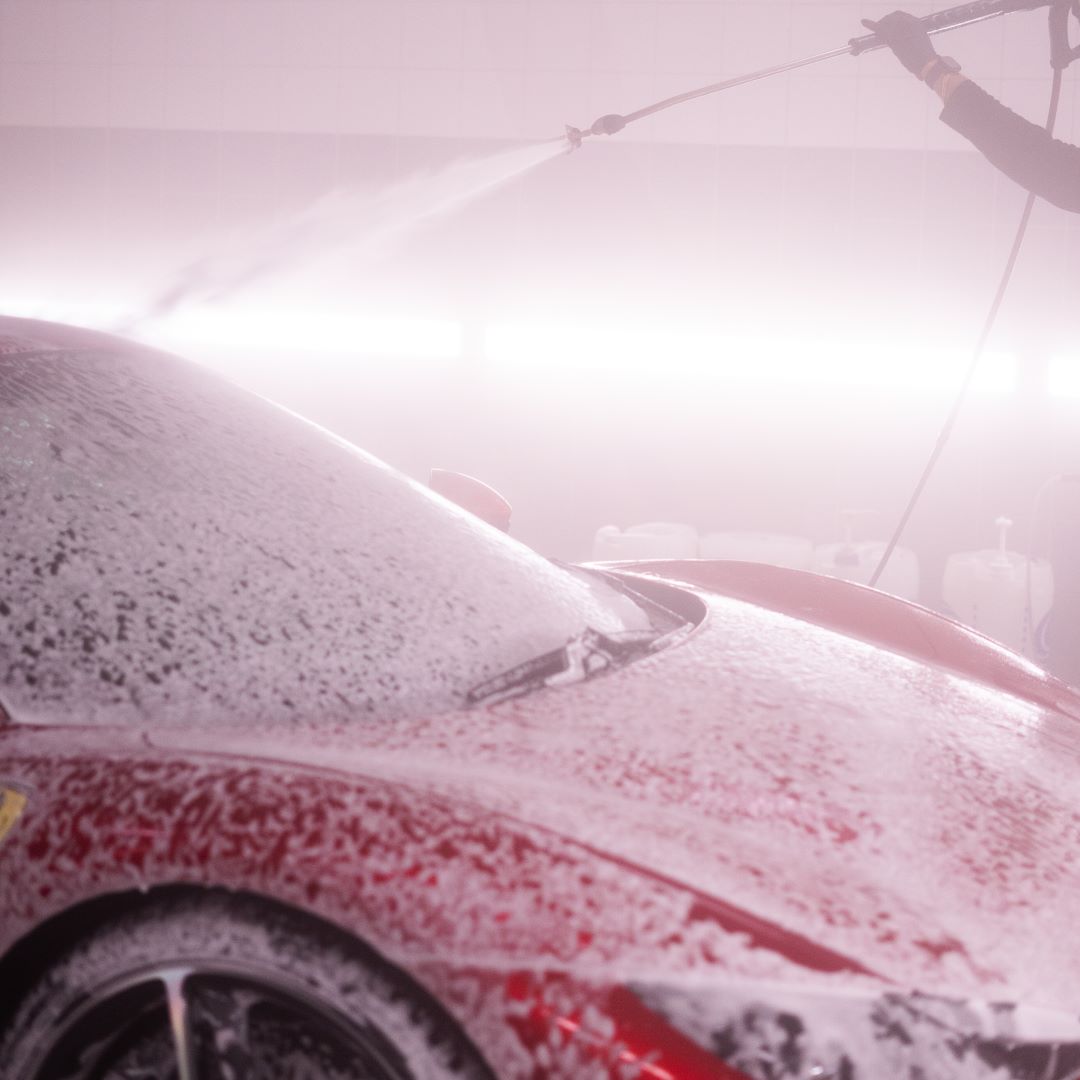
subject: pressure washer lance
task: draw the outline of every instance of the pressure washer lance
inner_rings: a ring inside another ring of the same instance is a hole
[[[874,33],[850,39],[846,46],[821,54],[769,68],[690,91],[667,99],[627,115],[609,114],[601,117],[585,130],[566,125],[566,137],[570,144],[569,153],[580,148],[584,139],[591,136],[616,134],[632,122],[694,99],[781,74],[843,55],[857,55],[886,47],[886,43]],[[919,21],[930,35],[994,18],[1017,11],[1054,6],[1061,0],[977,0],[964,4],[923,17]]]

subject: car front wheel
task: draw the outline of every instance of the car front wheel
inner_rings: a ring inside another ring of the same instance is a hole
[[[366,949],[309,920],[244,898],[210,895],[149,907],[96,931],[55,963],[29,991],[0,1040],[0,1059],[9,1080],[492,1080],[473,1048],[441,1010],[399,972]]]

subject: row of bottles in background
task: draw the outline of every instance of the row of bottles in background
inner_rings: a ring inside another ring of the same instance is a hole
[[[689,524],[651,523],[622,530],[612,525],[599,529],[594,539],[593,560],[601,561],[702,558],[755,562],[819,573],[867,585],[887,547],[883,541],[855,541],[855,524],[861,512],[845,512],[844,540],[818,545],[803,537],[747,532],[700,533]],[[1047,560],[1032,560],[1008,548],[1008,532],[1013,522],[999,517],[997,547],[952,555],[946,565],[942,594],[950,615],[1014,650],[1042,660],[1043,656],[1037,634],[1053,604],[1053,575]],[[910,549],[897,547],[877,584],[879,590],[916,602],[919,596],[920,576],[918,557]]]
[[[1008,549],[1008,534],[1013,522],[1007,518],[997,518],[998,543],[996,548],[952,555],[946,565],[943,584],[943,598],[948,608],[960,621],[972,626],[1012,649],[1038,659],[1045,659],[1045,648],[1039,640],[1039,632],[1053,604],[1053,576],[1050,563],[1045,560],[1034,560]]]

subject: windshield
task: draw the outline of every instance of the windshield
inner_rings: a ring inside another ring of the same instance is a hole
[[[467,704],[474,688],[589,631],[614,636],[647,630],[651,621],[640,605],[605,583],[560,568],[339,439],[189,363],[122,343],[77,348],[12,321],[0,321],[0,700],[20,722],[287,722],[395,716]]]

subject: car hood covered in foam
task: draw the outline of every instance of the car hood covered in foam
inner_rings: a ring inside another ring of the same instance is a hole
[[[968,999],[1020,1001],[1056,1009],[1080,1000],[1080,870],[1080,727],[1073,717],[937,666],[742,600],[703,593],[710,614],[688,641],[600,679],[490,707],[328,734],[324,728],[299,745],[291,738],[276,747],[239,738],[229,748],[397,778],[447,792],[552,830],[629,864],[675,880],[778,929],[852,960],[851,969],[871,972],[895,984]],[[741,976],[752,978],[772,970],[767,959],[759,971],[750,952]]]

